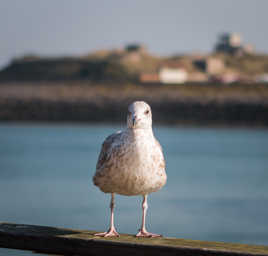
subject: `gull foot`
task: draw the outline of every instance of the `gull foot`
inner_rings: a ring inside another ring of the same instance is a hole
[[[136,234],[136,237],[146,237],[150,238],[155,237],[162,237],[162,235],[158,234],[151,233],[146,231],[141,230],[137,233],[139,234]]]
[[[93,234],[95,235],[93,236],[108,237],[118,237],[120,236],[114,228],[110,229],[106,232]]]

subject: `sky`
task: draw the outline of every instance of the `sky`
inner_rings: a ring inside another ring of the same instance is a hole
[[[0,0],[0,7],[0,68],[4,67],[14,58],[29,54],[34,54],[44,56],[69,56],[84,55],[96,50],[118,48],[123,47],[127,44],[135,42],[145,44],[150,52],[156,55],[168,55],[194,52],[207,53],[212,50],[219,34],[223,32],[236,32],[241,34],[244,42],[253,44],[258,52],[268,53],[268,34],[267,30],[268,20],[268,0],[262,0],[168,0],[164,1],[160,0],[97,0],[48,0],[44,1],[30,0]]]

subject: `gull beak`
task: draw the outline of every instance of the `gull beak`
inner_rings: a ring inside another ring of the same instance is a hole
[[[132,122],[133,128],[135,126],[138,120],[137,116],[135,114],[132,118]]]

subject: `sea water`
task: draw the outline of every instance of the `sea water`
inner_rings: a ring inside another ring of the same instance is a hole
[[[162,145],[166,161],[167,183],[163,189],[149,196],[148,203],[147,229],[152,232],[163,234],[164,236],[191,239],[268,245],[268,130],[257,128],[218,128],[154,126],[154,133]],[[0,222],[9,222],[103,231],[108,229],[110,212],[109,207],[110,195],[102,193],[92,182],[97,159],[103,140],[110,134],[123,128],[124,126],[79,124],[42,124],[0,123]],[[116,195],[115,224],[119,233],[136,234],[141,224],[141,197],[129,197]],[[0,255],[30,255],[26,252],[0,249]]]

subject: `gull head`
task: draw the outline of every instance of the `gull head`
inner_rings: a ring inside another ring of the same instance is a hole
[[[135,129],[144,129],[151,128],[152,124],[152,114],[150,106],[145,102],[143,101],[136,101],[131,104],[130,104],[128,108],[127,123],[128,128]]]

